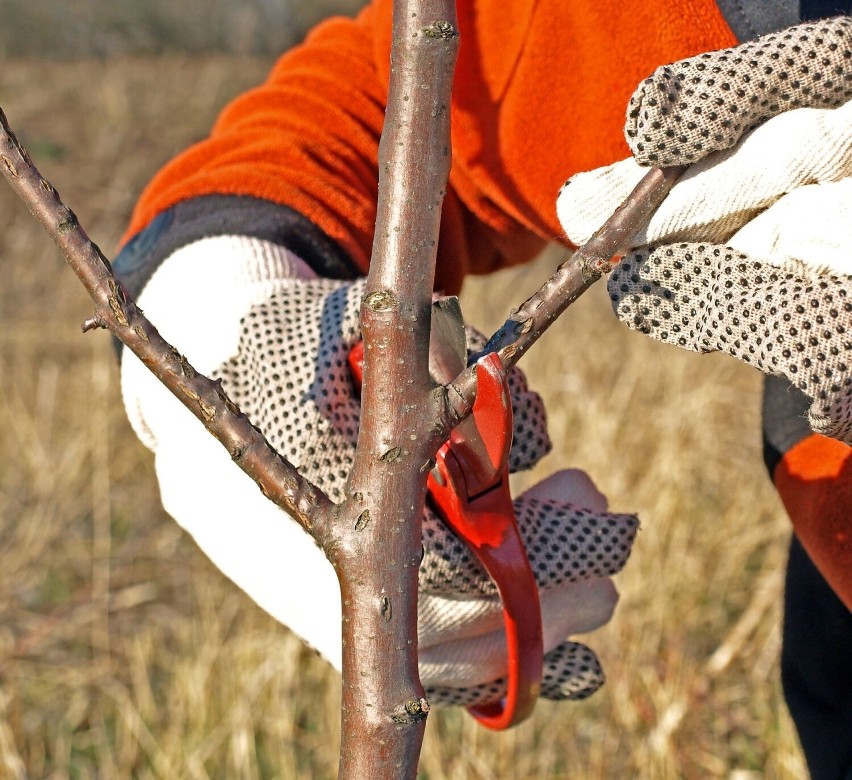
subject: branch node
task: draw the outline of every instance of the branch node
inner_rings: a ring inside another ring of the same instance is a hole
[[[516,344],[510,344],[499,351],[499,355],[504,365],[513,360],[519,349],[518,345]]]
[[[386,463],[390,463],[395,462],[401,459],[402,449],[400,446],[395,446],[380,456],[379,461]]]
[[[176,349],[172,347],[172,357],[178,364],[181,372],[187,379],[192,380],[197,377],[197,373],[186,357]]]
[[[528,318],[515,322],[513,327],[513,331],[516,336],[522,335],[528,332],[532,328],[533,324],[532,318]]]
[[[390,600],[387,596],[383,596],[381,600],[380,611],[382,619],[386,622],[390,622],[392,618],[392,605]]]
[[[126,327],[129,325],[129,321],[125,313],[122,305],[117,295],[108,296],[108,303],[117,321],[122,327]]]
[[[394,723],[405,725],[413,724],[425,720],[429,713],[431,708],[428,702],[425,698],[409,700],[395,709],[391,714],[391,718]]]
[[[81,329],[84,334],[92,330],[101,329],[106,329],[107,327],[97,314],[95,314],[84,321],[81,325]]]
[[[450,22],[441,20],[443,21],[437,21],[425,28],[421,30],[422,34],[428,38],[444,40],[450,40],[458,36],[458,33]]]
[[[69,209],[66,217],[57,223],[56,228],[58,234],[63,235],[75,230],[78,225],[77,216]]]
[[[397,306],[397,300],[395,295],[389,290],[377,290],[367,295],[364,299],[364,305],[373,311],[378,312],[389,311],[394,310]]]
[[[582,257],[580,265],[581,276],[584,282],[596,281],[604,273],[603,266],[606,266],[608,271],[611,267],[611,264],[598,258],[590,258]]]
[[[359,532],[365,530],[371,521],[371,516],[369,510],[364,510],[359,516],[356,522],[355,526],[355,530]]]
[[[223,387],[221,378],[218,378],[213,381],[217,396],[225,406],[228,412],[236,416],[242,416],[242,413],[237,404],[228,396]]]
[[[123,285],[112,275],[107,281],[107,284],[111,294],[115,296],[124,304],[127,300],[127,294]]]
[[[10,175],[16,178],[20,175],[19,174],[17,168],[14,164],[13,161],[4,155],[0,155],[0,156]]]
[[[606,260],[598,258],[594,262],[593,266],[596,272],[601,275],[608,274],[612,271],[613,264],[610,260]]]
[[[214,419],[216,414],[216,407],[203,401],[199,401],[201,413],[205,421],[209,422]]]

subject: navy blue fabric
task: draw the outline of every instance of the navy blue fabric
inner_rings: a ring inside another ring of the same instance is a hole
[[[786,577],[783,643],[781,664],[783,688],[788,707],[793,717],[813,780],[852,780],[852,614],[833,592],[811,561],[795,536],[791,544]]]
[[[852,13],[852,2],[849,0],[801,0],[800,7],[800,15],[802,21],[811,21],[823,18],[840,15],[847,15]]]
[[[156,249],[173,221],[174,213],[171,209],[158,215],[146,228],[127,243],[112,262],[112,268],[115,275],[122,283],[134,301],[139,296],[156,269],[164,258],[156,255]]]
[[[796,24],[799,20],[799,0],[717,0],[717,4],[726,21],[739,41],[743,42]]]
[[[179,248],[204,238],[226,235],[242,235],[269,241],[284,247],[300,257],[322,278],[355,279],[359,275],[357,269],[340,247],[310,221],[291,208],[254,197],[225,195],[207,195],[184,201],[161,213],[123,248],[113,263],[113,270],[135,300],[156,269],[166,258]]]
[[[765,464],[770,475],[774,475],[775,469],[786,452],[797,443],[812,433],[807,417],[810,401],[806,395],[783,378],[771,376],[765,378],[764,383],[762,412],[763,416],[763,451]]]
[[[745,41],[792,26],[801,21],[810,21],[833,16],[852,13],[852,2],[848,0],[717,0],[717,4],[725,19],[739,41]]]

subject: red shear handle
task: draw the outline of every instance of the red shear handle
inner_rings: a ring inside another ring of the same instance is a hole
[[[496,585],[502,601],[507,648],[507,691],[505,699],[469,708],[470,713],[483,725],[496,730],[502,730],[521,722],[532,712],[540,691],[543,668],[543,635],[538,590],[516,522],[509,488],[507,463],[512,433],[512,408],[499,357],[494,352],[477,362],[477,394],[472,416],[452,432],[449,442],[438,451],[435,468],[428,479],[429,495],[434,506],[444,520],[472,550]],[[359,342],[350,352],[349,361],[356,387],[360,388],[363,363],[363,343]]]
[[[449,442],[441,448],[436,459],[438,476],[429,475],[430,496],[443,518],[472,549],[496,585],[503,604],[508,666],[506,696],[504,700],[470,708],[471,714],[487,727],[500,730],[521,722],[531,713],[540,691],[543,666],[543,636],[538,591],[515,518],[508,481],[508,460],[512,436],[512,409],[508,389],[499,357],[492,353],[477,362],[477,394],[472,416],[452,432]]]
[[[437,479],[430,477],[430,494],[443,518],[472,549],[496,585],[502,600],[508,657],[507,692],[503,700],[469,708],[470,713],[482,724],[492,729],[501,730],[519,723],[531,714],[540,691],[543,666],[543,640],[540,605],[537,587],[516,522],[506,479],[486,493],[469,500],[452,488],[453,484],[463,484],[463,476],[451,449],[443,447],[438,455],[438,469],[445,484],[441,485]]]

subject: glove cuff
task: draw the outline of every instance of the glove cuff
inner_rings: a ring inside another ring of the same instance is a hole
[[[321,277],[337,279],[354,279],[362,275],[343,250],[319,228],[300,213],[284,205],[249,196],[211,194],[191,198],[161,212],[140,232],[125,244],[113,262],[114,272],[134,299],[138,297],[158,267],[179,249],[202,239],[233,235],[240,235],[274,243],[289,250],[301,258]]]

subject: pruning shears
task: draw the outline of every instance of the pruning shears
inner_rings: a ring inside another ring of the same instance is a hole
[[[516,521],[509,487],[508,458],[512,440],[512,410],[508,387],[500,360],[496,353],[490,353],[476,362],[477,394],[471,415],[452,431],[449,439],[437,453],[435,466],[428,477],[428,500],[439,515],[470,548],[496,585],[502,601],[508,660],[507,689],[504,699],[469,708],[469,712],[482,724],[494,730],[503,730],[524,720],[532,711],[540,691],[543,666],[543,641],[541,613],[537,587]],[[349,361],[356,384],[360,387],[363,362],[363,343],[359,342],[350,353]]]

